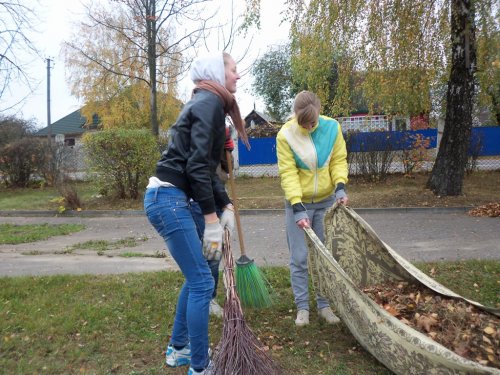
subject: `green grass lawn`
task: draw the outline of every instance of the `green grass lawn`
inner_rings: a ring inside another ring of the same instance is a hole
[[[175,304],[183,276],[177,272],[157,272],[151,273],[98,276],[91,275],[0,278],[0,372],[7,374],[161,374],[168,373],[183,374],[188,370],[167,370],[163,363],[163,351],[172,327]],[[275,292],[273,306],[264,310],[245,310],[245,321],[264,345],[269,347],[272,356],[284,369],[286,374],[391,374],[388,370],[361,348],[345,326],[328,326],[318,322],[313,311],[310,326],[299,329],[294,326],[295,310],[289,279],[289,272],[287,267],[263,268]],[[416,265],[422,270],[433,273],[434,278],[461,295],[489,305],[499,305],[498,285],[500,274],[500,263],[492,261],[465,261]],[[222,321],[211,317],[210,326],[210,338],[212,347],[218,343],[222,330]],[[220,283],[218,300],[223,303],[224,294]]]
[[[488,172],[475,172],[464,179],[463,195],[454,197],[438,197],[424,187],[430,175],[423,173],[413,175],[409,177],[399,174],[389,175],[387,180],[375,183],[364,181],[361,177],[351,176],[347,188],[351,207],[356,208],[383,207],[436,207],[459,206],[475,206],[498,201],[498,186],[500,186],[500,171],[490,171]],[[280,179],[271,177],[252,178],[248,177],[236,178],[236,186],[238,201],[241,209],[282,209],[284,205],[284,195],[280,185]],[[57,210],[62,204],[60,195],[55,188],[48,187],[40,188],[8,189],[0,187],[0,210]],[[112,199],[112,197],[100,196],[98,188],[89,182],[80,182],[73,185],[78,193],[83,210],[142,210],[142,195],[136,200]]]
[[[67,224],[55,225],[45,224],[23,225],[22,226],[9,224],[0,224],[0,245],[5,244],[16,244],[40,241],[40,240],[44,240],[50,237],[60,235],[65,235],[83,230],[85,226],[81,224]]]

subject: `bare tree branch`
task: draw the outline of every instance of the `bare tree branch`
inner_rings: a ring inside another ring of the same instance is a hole
[[[34,30],[34,21],[36,17],[31,7],[28,7],[27,2],[22,0],[0,1],[0,99],[9,91],[13,81],[17,85],[26,84],[32,93],[33,85],[32,78],[28,75],[26,67],[26,59],[33,55],[39,57],[39,52],[30,39],[29,33]],[[25,101],[26,96],[8,105],[4,104],[0,105],[0,112],[10,110]]]

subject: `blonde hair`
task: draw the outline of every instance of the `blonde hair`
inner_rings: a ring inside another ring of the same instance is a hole
[[[302,126],[306,124],[315,123],[317,122],[319,117],[321,105],[320,99],[317,96],[317,95],[309,91],[304,90],[297,94],[295,98],[294,105],[294,111],[298,124]]]

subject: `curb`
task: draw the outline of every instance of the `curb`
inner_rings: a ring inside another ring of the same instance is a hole
[[[37,211],[31,210],[1,210],[0,217],[111,217],[116,216],[120,217],[135,216],[145,216],[144,210],[99,210],[77,211],[67,211],[63,213],[53,210],[41,210]],[[374,213],[432,213],[432,214],[457,212],[458,213],[465,213],[474,207],[396,207],[394,208],[358,208],[354,210],[359,214]],[[284,213],[284,209],[239,209],[241,215],[255,216],[256,215],[280,215]]]

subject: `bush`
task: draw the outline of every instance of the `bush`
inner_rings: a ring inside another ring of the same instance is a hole
[[[0,173],[3,177],[4,182],[7,186],[14,187],[28,187],[33,176],[39,172],[38,168],[41,162],[44,158],[44,148],[42,140],[28,136],[12,141],[0,149]]]
[[[154,173],[155,164],[159,157],[158,147],[156,138],[146,129],[108,129],[102,131],[84,134],[83,141],[85,148],[87,161],[91,171],[95,173],[97,182],[101,189],[101,194],[112,195],[121,199],[137,199],[147,183],[148,177]]]
[[[386,179],[395,157],[396,153],[390,141],[388,133],[383,131],[366,134],[361,134],[357,131],[347,132],[345,137],[348,154],[349,173],[362,175],[365,180],[373,182],[376,181],[383,181]]]
[[[61,143],[56,143],[52,142],[50,145],[44,138],[43,143],[43,159],[39,159],[39,164],[37,168],[40,175],[48,186],[58,186],[69,180],[70,173],[74,171],[75,157],[75,153],[73,149]]]
[[[39,166],[43,156],[42,145],[41,140],[33,137],[35,130],[35,124],[31,121],[25,120],[11,116],[0,116],[0,177],[7,186],[14,187],[27,187],[35,174],[39,173]]]
[[[16,141],[25,137],[31,136],[35,131],[35,124],[31,121],[29,121],[11,116],[6,117],[4,116],[0,116],[0,149],[1,149],[10,143]]]
[[[402,143],[409,143],[411,147],[404,147],[399,155],[403,166],[403,171],[405,175],[410,175],[414,172],[418,172],[423,170],[424,163],[430,160],[428,149],[431,141],[429,138],[425,138],[420,134],[407,134],[405,138],[403,138]]]

